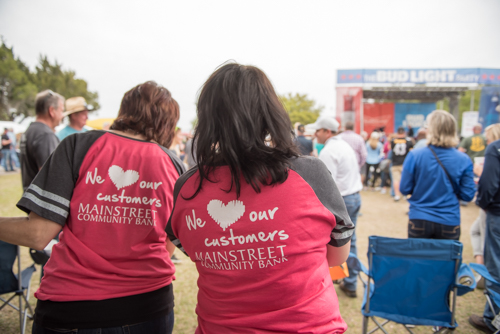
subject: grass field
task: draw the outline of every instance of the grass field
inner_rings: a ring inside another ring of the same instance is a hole
[[[362,192],[362,216],[359,217],[357,230],[358,240],[358,256],[366,265],[366,256],[368,236],[375,235],[404,238],[407,234],[407,216],[408,206],[407,201],[395,202],[388,196],[373,192]],[[195,312],[197,288],[196,282],[198,275],[194,264],[180,252],[176,250],[176,256],[184,261],[177,266],[176,279],[174,283],[175,305],[175,320],[174,334],[193,333],[196,327],[196,317]],[[20,174],[2,174],[0,178],[0,216],[18,216],[24,214],[14,206],[22,192]],[[460,325],[454,333],[478,333],[466,320],[471,313],[482,314],[485,299],[481,290],[477,290],[464,296],[457,298],[457,321]],[[361,333],[362,317],[360,311],[363,290],[359,283],[357,299],[347,298],[336,285],[341,313],[349,327],[347,333]],[[462,235],[460,239],[464,245],[463,262],[469,263],[473,261],[469,230],[478,213],[478,209],[473,203],[461,208],[462,218]],[[0,313],[0,333],[4,334],[19,333],[17,313],[10,309],[2,309]],[[25,247],[22,256],[22,265],[27,266],[32,263],[28,251]],[[32,294],[39,287],[39,270],[32,279]],[[404,333],[404,329],[395,325],[391,325],[387,327],[389,333]],[[427,327],[417,327],[414,332],[421,333],[430,333],[431,329]],[[37,301],[32,295],[30,300],[33,307]],[[31,333],[31,324],[27,333]]]

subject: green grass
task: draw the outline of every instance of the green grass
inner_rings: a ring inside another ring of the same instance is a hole
[[[0,217],[19,216],[24,213],[15,206],[15,205],[22,195],[22,188],[21,177],[20,173],[8,173],[6,174],[0,174],[0,213]]]
[[[2,203],[0,207],[0,217],[12,217],[26,215],[23,211],[19,210],[15,205],[22,195],[22,188],[21,177],[19,173],[8,173],[4,174],[0,174],[0,203]],[[18,312],[9,307],[6,307],[0,311],[0,333],[10,334],[11,333],[19,333],[19,321]],[[37,267],[38,272],[34,273],[31,286],[30,303],[34,308],[36,301],[33,295],[39,285],[39,267]],[[21,247],[21,263],[23,269],[32,263],[28,248],[24,247]],[[27,333],[31,333],[31,321],[28,321],[27,326]],[[18,305],[18,300],[16,297],[13,304]],[[13,267],[17,269],[17,260]]]
[[[366,263],[367,244],[369,235],[380,235],[394,237],[405,238],[407,234],[408,205],[404,200],[396,203],[388,196],[373,192],[362,192],[362,198],[363,202],[361,211],[363,215],[359,217],[357,226],[358,246],[358,255],[362,262]],[[174,334],[194,333],[197,321],[195,313],[198,275],[194,264],[180,252],[176,249],[176,256],[184,261],[177,265],[176,278],[173,284],[175,297],[175,320]],[[2,174],[0,178],[0,216],[20,216],[25,214],[14,206],[22,193],[20,174]],[[457,298],[457,321],[460,325],[454,333],[477,333],[477,331],[468,324],[467,319],[471,313],[482,314],[485,301],[482,291],[478,290]],[[347,333],[361,333],[362,318],[360,310],[363,290],[359,283],[357,299],[347,298],[336,286],[341,313],[349,328]],[[478,208],[470,203],[468,207],[461,207],[462,219],[462,235],[460,239],[464,245],[463,262],[468,263],[473,261],[469,232],[470,227],[478,214]],[[5,334],[19,333],[17,313],[8,309],[2,309],[0,313],[0,333]],[[27,249],[23,247],[22,254],[22,266],[28,266],[32,262]],[[404,329],[393,324],[387,327],[388,333],[405,333]],[[39,270],[34,276],[32,282],[32,294],[39,286]],[[418,333],[431,333],[430,327],[417,327],[414,331]],[[29,302],[34,306],[36,301],[32,295]],[[29,323],[27,332],[31,334],[31,323]]]

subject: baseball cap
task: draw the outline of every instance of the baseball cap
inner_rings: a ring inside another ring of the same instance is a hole
[[[333,118],[327,117],[321,117],[323,118],[319,118],[316,122],[309,126],[312,128],[316,130],[322,129],[326,129],[331,131],[334,132],[338,132],[339,126],[339,125],[338,121]]]

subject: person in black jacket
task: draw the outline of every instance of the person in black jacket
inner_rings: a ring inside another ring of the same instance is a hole
[[[304,135],[305,131],[304,125],[300,124],[297,129],[297,132],[296,143],[300,150],[302,156],[303,155],[312,155],[313,149],[313,142],[305,137]]]
[[[500,281],[500,139],[488,145],[486,149],[484,166],[478,186],[477,205],[486,211],[486,235],[484,249],[484,262],[486,267],[495,280]],[[495,311],[493,315],[488,305],[485,306],[483,317],[476,315],[471,315],[469,319],[471,325],[480,330],[487,333],[492,333],[496,331],[491,322],[495,316],[500,312],[500,305],[496,305],[492,300]],[[487,281],[486,284],[487,289],[500,293],[500,289],[493,286],[493,284]]]

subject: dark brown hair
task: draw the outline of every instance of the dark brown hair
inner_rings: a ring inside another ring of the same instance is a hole
[[[193,140],[196,148],[195,155],[200,176],[198,188],[192,198],[201,190],[203,180],[208,180],[212,171],[220,165],[227,165],[231,172],[231,188],[225,191],[229,192],[234,189],[238,198],[240,193],[240,176],[242,175],[247,183],[251,185],[256,192],[260,192],[260,186],[282,183],[288,178],[289,158],[299,155],[293,140],[292,126],[288,115],[267,76],[256,67],[231,63],[222,66],[213,73],[204,84],[199,97],[197,107],[198,123]]]
[[[177,102],[171,97],[171,93],[165,88],[152,81],[148,81],[133,88],[124,94],[117,119],[113,123],[110,128],[112,130],[125,131],[130,130],[142,135],[149,141],[153,140],[159,144],[168,148],[173,140],[175,127],[179,117],[179,107]]]

